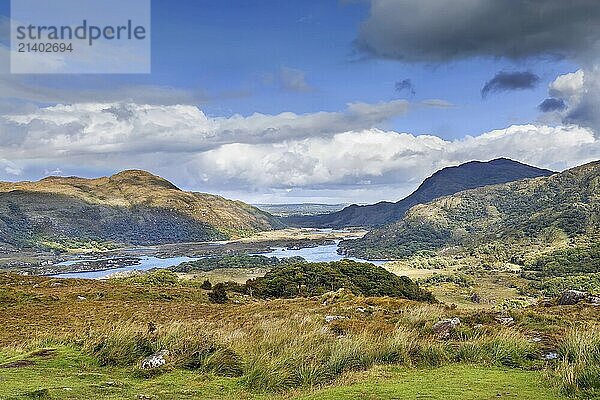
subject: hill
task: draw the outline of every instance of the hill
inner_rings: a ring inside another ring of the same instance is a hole
[[[354,226],[381,226],[401,219],[409,208],[417,204],[426,203],[440,197],[483,186],[504,183],[524,179],[550,175],[554,172],[527,165],[505,158],[501,158],[486,162],[472,161],[458,166],[445,168],[435,173],[421,184],[417,190],[407,197],[395,203],[385,202],[365,206],[351,205],[338,212],[313,216],[293,216],[283,219],[288,225],[321,228],[338,228]]]
[[[512,251],[520,246],[525,247],[536,240],[543,245],[560,238],[573,239],[580,237],[594,238],[600,230],[600,161],[578,167],[547,177],[529,179],[465,191],[413,207],[401,221],[386,227],[374,230],[359,240],[341,242],[342,250],[348,254],[377,258],[404,258],[421,251],[438,250],[455,246],[474,249],[495,242],[503,244]]]
[[[0,183],[0,243],[20,247],[44,244],[50,247],[66,240],[146,244],[223,239],[238,235],[280,227],[281,223],[270,215],[242,202],[229,200],[214,195],[182,191],[167,180],[144,171],[130,170],[112,176],[95,179],[49,177],[36,182]]]

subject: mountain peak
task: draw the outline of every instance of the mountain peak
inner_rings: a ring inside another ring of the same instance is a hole
[[[131,170],[125,170],[108,177],[109,181],[119,184],[124,184],[136,186],[142,185],[145,186],[157,186],[164,188],[176,190],[181,190],[169,181],[161,177],[154,175],[149,172],[142,170],[137,170],[133,169]]]

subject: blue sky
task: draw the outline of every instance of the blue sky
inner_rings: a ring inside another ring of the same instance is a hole
[[[247,117],[257,113],[272,116],[285,112],[311,115],[322,112],[344,113],[350,103],[381,104],[406,99],[408,112],[396,112],[365,127],[359,119],[356,129],[351,125],[332,133],[370,128],[414,135],[432,135],[449,142],[463,140],[467,135],[476,137],[488,131],[530,124],[563,126],[560,114],[549,119],[536,108],[549,94],[549,87],[559,76],[582,70],[581,56],[546,54],[544,44],[524,55],[488,54],[483,46],[481,52],[439,60],[435,55],[423,60],[410,59],[411,55],[391,56],[383,48],[367,51],[356,44],[361,40],[372,40],[363,24],[379,17],[373,10],[377,1],[298,1],[250,0],[246,1],[152,0],[152,74],[143,75],[38,75],[13,77],[5,73],[1,77],[8,85],[29,87],[45,96],[9,94],[3,99],[9,115],[18,103],[42,108],[60,103],[86,103],[95,93],[107,103],[124,102],[196,106],[209,118],[226,119],[238,114]],[[391,182],[396,167],[360,171],[360,161],[346,175],[329,178],[300,179],[278,182],[238,180],[239,174],[229,171],[229,185],[209,176],[199,179],[193,169],[227,150],[234,150],[235,140],[225,148],[207,148],[207,158],[196,153],[185,174],[158,166],[156,170],[186,188],[212,191],[251,201],[349,201],[364,202],[384,198],[390,201],[411,191],[421,178],[442,163],[426,167],[409,162],[401,171],[402,178]],[[51,171],[83,175],[108,174],[121,167],[152,168],[149,162],[107,162],[118,155],[96,154],[91,165],[80,166],[77,157],[49,155],[36,165],[25,157],[14,159],[0,153],[0,159],[22,173],[17,177],[0,171],[2,179],[36,179]],[[492,93],[485,100],[481,94],[482,87],[501,71],[534,73],[539,79],[526,89],[510,89]],[[415,90],[396,91],[396,83],[409,79]],[[473,153],[471,159],[484,158],[489,154],[509,155],[500,151]],[[0,15],[9,16],[8,1],[0,2]],[[521,155],[523,161],[542,163],[542,157]],[[426,1],[418,5],[437,19],[435,7],[427,9]],[[381,0],[378,5],[396,12],[394,4]],[[569,54],[569,43],[552,50]],[[554,166],[571,166],[581,158]],[[175,98],[162,102],[165,91]],[[263,139],[246,145],[265,146]],[[458,159],[447,157],[446,164],[456,163]],[[301,139],[317,140],[308,133]],[[158,94],[154,98],[148,87],[154,88]],[[403,50],[401,35],[396,44]],[[432,99],[443,106],[431,106]],[[323,162],[323,170],[333,167]],[[105,93],[116,92],[114,99]],[[291,175],[302,173],[290,169]],[[460,161],[470,156],[461,154]]]

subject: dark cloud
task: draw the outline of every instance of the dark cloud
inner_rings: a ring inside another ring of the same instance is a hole
[[[600,45],[600,1],[596,0],[432,0],[371,0],[370,16],[362,25],[357,42],[358,48],[377,57],[391,58],[414,62],[440,62],[480,56],[501,57],[519,59],[534,56],[579,57],[591,56],[597,58]]]
[[[491,93],[501,92],[502,91],[521,90],[534,88],[538,83],[540,79],[537,75],[529,71],[521,72],[509,72],[501,71],[494,76],[491,80],[487,81],[481,91],[482,98],[486,98]]]
[[[415,88],[411,80],[412,79],[404,79],[404,80],[396,82],[395,86],[395,90],[400,93],[405,92],[406,92],[413,96],[416,94]]]
[[[567,107],[564,101],[565,100],[554,98],[547,98],[540,104],[539,104],[538,108],[541,112],[564,111]]]

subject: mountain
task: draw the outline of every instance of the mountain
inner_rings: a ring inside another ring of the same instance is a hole
[[[67,240],[98,241],[135,244],[154,244],[170,242],[197,241],[220,239],[281,227],[281,223],[271,215],[242,202],[229,200],[214,195],[182,191],[170,182],[144,171],[133,170],[122,172],[112,176],[95,179],[86,179],[74,177],[49,177],[36,182],[0,183],[0,242],[19,247],[47,242],[58,242]]]
[[[533,243],[549,243],[551,236],[571,239],[580,237],[595,238],[600,231],[600,161],[578,167],[550,176],[483,187],[440,198],[429,203],[415,206],[409,210],[403,219],[391,225],[374,230],[361,239],[342,242],[342,251],[350,255],[374,258],[401,258],[410,256],[420,251],[448,249],[456,246],[473,249],[493,243],[502,243],[508,249]]]
[[[345,208],[338,212],[313,216],[294,216],[282,219],[288,225],[321,228],[338,228],[354,226],[381,226],[401,219],[409,208],[417,204],[426,203],[440,197],[453,194],[461,191],[489,185],[509,182],[529,178],[551,175],[554,172],[527,165],[505,158],[501,158],[486,162],[473,161],[453,167],[448,167],[438,171],[424,181],[417,190],[407,197],[395,203],[385,202],[365,206],[353,205]]]

